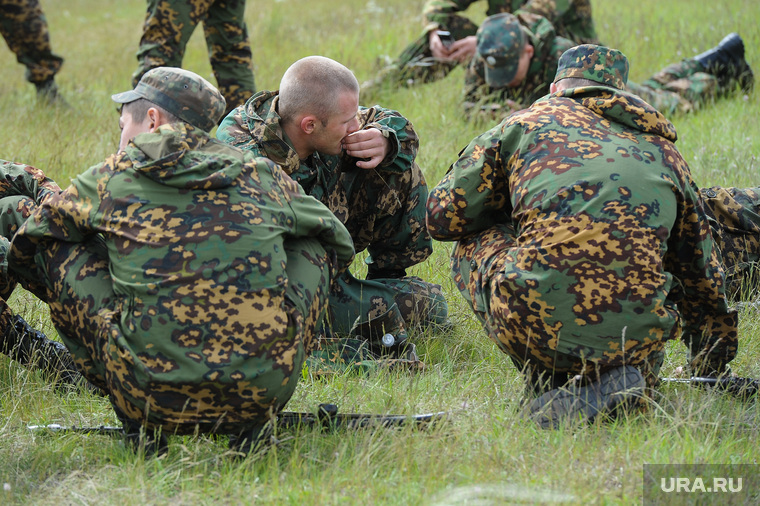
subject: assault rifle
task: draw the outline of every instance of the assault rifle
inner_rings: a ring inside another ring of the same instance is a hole
[[[756,395],[760,387],[760,380],[749,378],[728,376],[716,378],[708,377],[674,378],[661,378],[662,382],[693,384],[692,385],[724,391],[731,394],[745,399]]]
[[[448,412],[439,412],[410,415],[339,413],[336,404],[320,404],[316,414],[305,412],[294,412],[284,411],[277,414],[274,423],[278,428],[307,427],[320,427],[324,429],[341,428],[355,429],[366,427],[395,427],[409,425],[424,428],[446,418]],[[81,426],[65,426],[57,424],[50,424],[46,425],[29,425],[28,429],[34,431],[61,432],[69,432],[89,434],[124,435],[122,427],[105,425],[85,427]]]

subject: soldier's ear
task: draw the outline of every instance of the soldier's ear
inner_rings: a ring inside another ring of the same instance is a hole
[[[152,132],[156,130],[161,123],[160,122],[161,115],[159,110],[151,106],[146,113],[146,118],[145,118],[148,123],[148,132]]]
[[[313,133],[316,127],[317,119],[314,115],[306,115],[301,118],[300,125],[301,130],[306,134],[309,135]]]

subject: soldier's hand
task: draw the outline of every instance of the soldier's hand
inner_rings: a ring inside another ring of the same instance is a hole
[[[434,58],[445,59],[453,59],[450,55],[450,50],[446,48],[438,35],[436,30],[432,30],[429,34],[429,44],[431,52]]]
[[[468,36],[464,38],[456,41],[449,47],[449,58],[457,61],[460,63],[465,64],[469,62],[475,54],[477,49],[477,41],[476,36]]]
[[[351,133],[342,140],[342,147],[349,156],[360,159],[356,164],[359,167],[365,169],[372,169],[378,166],[385,158],[390,150],[389,141],[378,128],[370,128]]]

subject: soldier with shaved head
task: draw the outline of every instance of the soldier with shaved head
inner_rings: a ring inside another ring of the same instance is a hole
[[[351,235],[357,252],[368,250],[366,279],[358,279],[348,271],[333,284],[330,296],[330,312],[325,332],[340,338],[351,336],[368,347],[372,357],[388,355],[413,362],[419,361],[408,339],[408,331],[417,326],[444,326],[448,324],[448,308],[440,286],[407,274],[407,269],[424,261],[432,252],[432,242],[425,225],[426,180],[416,162],[419,140],[411,123],[398,112],[375,106],[367,108],[359,106],[359,85],[353,73],[337,61],[321,56],[308,56],[293,63],[284,74],[278,91],[261,91],[225,118],[216,132],[219,139],[277,162],[309,194],[321,201],[345,224]]]

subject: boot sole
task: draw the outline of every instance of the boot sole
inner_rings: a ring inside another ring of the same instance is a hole
[[[581,387],[563,387],[549,391],[532,401],[529,405],[530,417],[543,429],[557,428],[563,420],[573,420],[585,422],[591,422],[597,415],[605,413],[611,414],[618,408],[642,397],[644,393],[645,381],[639,370],[631,366],[621,366],[606,372],[595,382]]]

